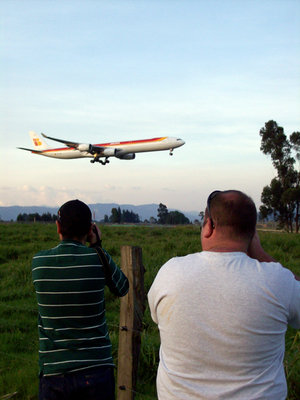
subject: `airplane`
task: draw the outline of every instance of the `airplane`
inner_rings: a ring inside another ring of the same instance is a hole
[[[160,137],[149,139],[137,140],[118,142],[113,142],[98,144],[79,143],[55,138],[48,136],[42,133],[42,137],[65,144],[68,147],[52,148],[38,135],[34,132],[30,130],[29,134],[33,142],[34,149],[19,147],[17,148],[23,150],[30,151],[34,154],[36,154],[59,159],[72,159],[86,157],[92,158],[91,163],[99,162],[103,165],[109,163],[109,157],[115,157],[124,160],[130,160],[134,159],[136,153],[156,151],[169,150],[169,154],[173,156],[173,150],[185,144],[185,142],[181,139],[173,137]],[[104,157],[104,160],[99,159]]]

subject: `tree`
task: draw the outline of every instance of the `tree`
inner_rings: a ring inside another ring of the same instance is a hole
[[[134,212],[127,210],[123,210],[122,213],[120,207],[116,208],[113,208],[111,211],[111,215],[108,220],[113,223],[139,223],[140,221],[139,215],[134,213]]]
[[[183,224],[189,224],[190,222],[188,218],[182,213],[178,211],[174,211],[168,212],[167,206],[161,203],[159,204],[158,213],[158,223],[161,224],[168,224],[172,225]]]
[[[290,141],[292,145],[292,146],[296,153],[296,157],[299,162],[300,162],[300,132],[295,132],[290,135]]]
[[[300,182],[300,172],[294,169],[295,159],[292,155],[292,151],[296,151],[296,158],[300,160],[300,132],[295,132],[288,138],[284,133],[284,129],[278,126],[275,121],[271,120],[264,124],[266,126],[260,129],[261,145],[260,149],[263,153],[271,156],[272,163],[277,172],[277,177],[272,180],[269,186],[263,188],[261,199],[263,204],[260,208],[260,213],[262,218],[266,218],[273,213],[275,221],[279,222],[280,226],[284,227],[289,231],[293,232],[293,226],[295,222],[295,231],[299,233],[299,216],[300,194],[299,186]]]
[[[109,221],[113,223],[120,223],[121,221],[121,211],[119,206],[117,210],[117,208],[112,208],[111,212],[111,216],[109,217]]]
[[[200,220],[201,225],[202,225],[204,220],[205,214],[204,210],[203,212],[202,210],[199,214]]]
[[[166,223],[168,212],[167,206],[161,203],[160,202],[159,207],[157,211],[158,213],[157,215],[158,219],[158,223],[161,224],[166,224]]]
[[[22,214],[18,214],[17,218],[17,222],[27,222],[28,220],[28,214],[24,213],[20,213]]]
[[[121,222],[134,223],[139,223],[140,221],[139,215],[135,213],[132,211],[127,210],[123,210],[121,216]]]
[[[284,179],[286,175],[292,168],[295,161],[291,156],[291,144],[288,140],[284,132],[283,128],[278,126],[276,122],[272,120],[268,121],[270,122],[265,123],[265,127],[260,130],[260,135],[262,139],[260,148],[264,154],[269,154],[271,157],[273,165],[276,169],[278,174],[279,179],[284,183]]]
[[[184,224],[189,224],[190,222],[188,218],[182,213],[178,211],[172,211],[170,212],[169,212],[166,218],[166,223],[171,225]]]
[[[47,213],[43,213],[41,217],[41,220],[47,222],[51,222],[53,221],[53,217],[49,212]]]

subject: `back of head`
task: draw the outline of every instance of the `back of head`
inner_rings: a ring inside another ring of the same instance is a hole
[[[218,232],[228,235],[235,240],[251,240],[255,232],[256,227],[257,213],[255,205],[252,199],[242,192],[235,190],[228,190],[220,193],[212,199],[210,207],[211,217]]]
[[[72,200],[63,204],[60,208],[58,212],[58,221],[60,224],[62,237],[70,239],[75,238],[81,238],[88,234],[91,224],[92,216],[91,212],[89,208],[86,204],[79,200]]]

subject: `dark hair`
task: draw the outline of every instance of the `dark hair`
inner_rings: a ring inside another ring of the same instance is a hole
[[[86,204],[81,201],[76,199],[77,200],[72,200],[65,203],[61,206],[58,212],[58,221],[61,227],[61,233],[64,238],[70,238],[68,239],[77,238],[81,238],[88,234],[91,224],[92,216],[91,212],[89,208]]]
[[[235,190],[230,190],[228,191],[218,193],[211,201],[210,208],[211,217],[216,227],[220,229],[225,228],[233,238],[251,239],[255,232],[257,217],[257,213],[255,205],[252,199],[242,192]]]

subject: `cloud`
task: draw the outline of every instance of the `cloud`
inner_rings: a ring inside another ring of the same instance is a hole
[[[2,200],[0,204],[2,206],[20,205],[25,206],[43,205],[47,206],[58,207],[65,202],[71,199],[79,198],[83,201],[90,203],[95,201],[95,197],[100,203],[101,199],[98,192],[82,190],[82,192],[64,187],[58,188],[43,185],[36,187],[29,185],[21,185],[16,187],[8,186],[4,186],[0,187],[0,196]]]

